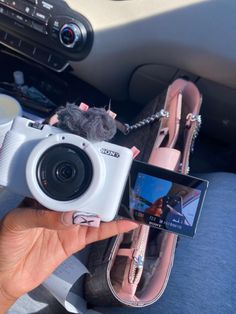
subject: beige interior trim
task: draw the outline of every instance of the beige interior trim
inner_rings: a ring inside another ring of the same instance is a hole
[[[232,87],[236,87],[236,41],[235,37],[236,21],[235,17],[236,7],[236,0],[223,1],[217,0],[128,0],[124,1],[100,0],[66,0],[72,9],[76,10],[85,16],[91,23],[95,33],[93,47],[88,57],[84,61],[71,63],[77,76],[95,86],[107,94],[115,98],[126,98],[128,94],[128,84],[132,73],[138,66],[149,63],[172,66],[176,67],[217,82]]]

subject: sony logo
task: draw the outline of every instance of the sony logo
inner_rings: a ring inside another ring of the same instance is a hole
[[[117,152],[110,150],[109,150],[105,148],[101,148],[100,151],[102,154],[108,155],[112,157],[119,158],[120,156],[121,155]]]

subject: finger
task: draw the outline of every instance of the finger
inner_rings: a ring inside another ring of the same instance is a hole
[[[67,212],[65,213],[52,211],[42,208],[43,209],[25,208],[17,208],[9,213],[3,220],[3,225],[11,230],[21,231],[33,228],[43,228],[55,230],[61,230],[73,227],[76,227],[73,224],[73,212]],[[66,221],[65,223],[64,217],[66,217]]]
[[[86,244],[89,244],[93,242],[102,240],[116,235],[119,234],[131,231],[131,230],[136,229],[139,225],[139,224],[132,221],[126,220],[116,220],[118,221],[114,221],[106,223],[102,223],[99,228],[89,228],[87,229],[86,240]]]

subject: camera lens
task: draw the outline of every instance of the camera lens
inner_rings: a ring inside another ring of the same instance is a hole
[[[76,169],[73,164],[66,162],[62,162],[61,165],[60,163],[56,169],[56,176],[58,180],[62,182],[66,182],[74,178],[76,174]]]
[[[60,201],[68,201],[73,200],[81,196],[87,190],[91,183],[93,175],[93,169],[91,161],[87,154],[83,150],[76,146],[71,144],[60,144],[53,146],[46,150],[39,160],[37,167],[37,180],[39,185],[46,195],[53,199]]]

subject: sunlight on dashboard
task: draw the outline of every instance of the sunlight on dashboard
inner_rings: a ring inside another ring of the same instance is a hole
[[[209,2],[209,0],[180,0],[166,1],[148,0],[150,1],[142,0],[126,0],[128,1],[100,0],[97,1],[93,0],[67,0],[68,5],[74,10],[79,12],[89,19],[93,27],[96,31],[107,29],[111,27],[116,27],[122,25],[128,24],[140,20],[160,15],[167,14],[176,10],[188,9],[188,7],[201,5],[203,3]]]

